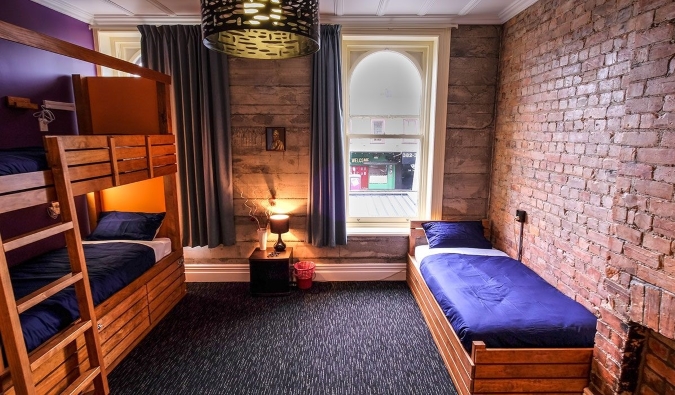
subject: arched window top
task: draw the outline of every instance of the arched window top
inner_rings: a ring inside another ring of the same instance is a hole
[[[419,116],[421,107],[422,81],[420,71],[410,59],[401,53],[389,50],[384,50],[368,54],[355,66],[351,76],[349,90],[350,115],[355,116]]]

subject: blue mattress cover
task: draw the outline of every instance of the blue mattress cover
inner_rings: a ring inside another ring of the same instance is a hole
[[[156,263],[153,248],[143,245],[117,242],[97,244],[87,244],[83,245],[88,271],[94,305],[98,305],[140,276]],[[79,317],[79,311],[73,287],[70,287],[19,315],[23,333],[29,351],[33,350]],[[70,273],[70,265],[66,248],[47,253],[10,268],[10,276],[16,299],[26,296],[43,286]]]
[[[24,173],[44,170],[48,168],[44,147],[28,147],[24,148],[0,150],[0,176],[5,175]]]
[[[596,330],[596,317],[583,306],[562,293],[520,262],[509,257],[493,256],[482,256],[444,253],[425,257],[420,264],[421,274],[465,348],[470,353],[473,340],[483,341],[488,347],[510,348],[593,347]]]

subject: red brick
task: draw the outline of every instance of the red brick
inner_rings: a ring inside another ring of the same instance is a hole
[[[639,81],[648,79],[656,77],[661,77],[666,75],[668,71],[669,59],[665,58],[663,59],[657,60],[644,63],[636,67],[631,70],[631,76],[634,81]]]
[[[633,222],[638,228],[642,230],[646,230],[651,228],[653,219],[652,216],[644,213],[640,213],[636,215],[633,221]]]
[[[659,138],[659,132],[622,132],[616,134],[615,141],[617,144],[633,146],[644,147],[653,146],[658,144]]]
[[[671,240],[663,238],[650,235],[645,235],[643,238],[643,246],[648,249],[655,251],[659,253],[669,255],[671,252]]]
[[[675,149],[663,148],[639,148],[637,151],[637,160],[640,162],[655,164],[665,164],[672,165],[675,161]]]
[[[661,234],[667,237],[675,238],[675,222],[672,220],[657,217],[653,219],[653,228],[655,233]]]
[[[650,205],[651,211],[654,214],[662,217],[675,218],[675,203],[668,201],[662,201],[652,200]]]
[[[635,189],[638,193],[653,197],[656,197],[664,199],[671,199],[673,195],[674,189],[673,184],[659,182],[655,181],[643,180],[636,180],[634,185]]]
[[[629,99],[626,103],[626,113],[630,114],[643,113],[651,113],[660,111],[662,109],[664,100],[662,97],[656,97],[653,96],[649,97],[639,98],[635,98]]]
[[[639,323],[643,322],[644,300],[645,287],[641,284],[633,283],[630,288],[630,298],[631,300],[629,314],[631,320]]]
[[[649,165],[641,163],[629,162],[624,162],[619,165],[619,169],[618,174],[622,175],[638,177],[644,179],[651,179],[654,168]]]
[[[667,292],[664,292],[662,296],[661,307],[661,320],[660,325],[659,332],[666,337],[671,339],[675,339],[675,295]],[[675,383],[671,376],[670,383]],[[675,369],[673,372],[675,373]]]
[[[659,42],[669,41],[673,35],[674,27],[670,24],[662,24],[657,26],[640,33],[636,35],[635,45],[637,48],[645,46]],[[658,11],[657,13],[656,19],[658,19]]]
[[[628,258],[633,259],[650,267],[656,269],[660,268],[660,254],[647,250],[643,248],[628,244],[624,245],[624,253]]]
[[[663,6],[657,9],[654,16],[654,22],[658,23],[669,20],[675,19],[675,3],[671,3]],[[651,13],[646,13],[646,15],[651,15]]]
[[[675,277],[675,257],[669,256],[668,256],[664,258],[664,271],[669,274]]]
[[[617,225],[615,229],[616,233],[616,236],[623,240],[625,240],[634,244],[639,245],[642,240],[642,232],[638,230],[633,229],[627,226]]]
[[[643,323],[648,327],[655,330],[658,330],[659,326],[660,309],[661,301],[661,290],[657,288],[648,285],[645,289],[644,316],[644,320]]]

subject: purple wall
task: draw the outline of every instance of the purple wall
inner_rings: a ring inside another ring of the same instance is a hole
[[[42,146],[42,134],[39,130],[37,121],[32,114],[36,111],[7,108],[6,95],[30,98],[32,102],[40,105],[45,100],[73,102],[71,74],[96,75],[95,65],[0,39],[0,149],[27,146]],[[0,0],[0,20],[73,43],[89,49],[93,49],[93,37],[88,25],[28,0]],[[0,216],[0,233],[4,239],[54,223],[47,215],[45,206],[16,211]],[[43,252],[63,245],[63,237],[54,237],[42,243],[32,245],[7,254],[11,264]],[[49,124],[49,134],[77,134],[76,118],[74,112],[53,110],[56,120]],[[86,214],[84,199],[78,198],[78,214],[80,225],[84,233],[88,233],[88,218]]]
[[[28,97],[32,102],[40,105],[45,100],[73,102],[71,74],[96,75],[95,65],[0,39],[0,148],[8,148],[26,146],[42,146],[42,134],[39,130],[37,120],[31,115],[36,111],[7,108],[6,96]],[[28,0],[1,0],[0,5],[0,20],[45,34],[88,48],[93,50],[93,36],[87,24],[64,15]],[[77,134],[75,112],[53,110],[56,120],[49,125],[49,134]]]

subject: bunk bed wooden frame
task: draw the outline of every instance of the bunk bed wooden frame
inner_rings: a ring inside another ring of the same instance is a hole
[[[171,135],[168,85],[171,81],[169,76],[69,43],[0,21],[0,38],[133,74],[156,81],[159,98],[158,114],[161,126],[160,135],[88,136],[54,136],[44,137],[50,170],[0,177],[0,213],[57,201],[61,203],[62,215],[71,217],[71,225],[59,225],[52,229],[39,230],[21,239],[0,240],[4,252],[35,240],[39,237],[56,233],[70,226],[75,244],[69,243],[68,248],[72,262],[73,250],[82,250],[74,207],[73,196],[93,193],[93,223],[100,208],[96,194],[103,189],[157,177],[163,177],[166,215],[158,235],[171,238],[172,252],[157,263],[140,277],[93,309],[91,317],[96,326],[94,361],[90,364],[91,348],[81,331],[64,337],[63,332],[30,353],[26,352],[16,311],[9,282],[3,280],[0,312],[15,318],[2,325],[4,345],[24,350],[19,362],[9,360],[9,366],[4,366],[0,358],[0,393],[8,395],[74,393],[91,390],[94,380],[77,382],[91,370],[100,371],[105,385],[95,386],[96,393],[108,393],[105,372],[113,369],[183,297],[186,292],[177,198],[175,136]],[[0,267],[8,280],[7,263],[3,251]],[[84,302],[91,304],[91,292]],[[79,100],[77,106],[86,106],[86,102]]]
[[[582,394],[589,381],[593,348],[487,348],[482,341],[474,341],[471,353],[467,352],[421,275],[415,263],[415,246],[426,244],[426,237],[422,225],[425,221],[411,221],[407,267],[407,282],[420,309],[458,393],[462,395],[477,394],[530,394],[534,393],[557,394],[571,393]],[[488,240],[490,231],[489,221],[483,219],[483,224]]]

